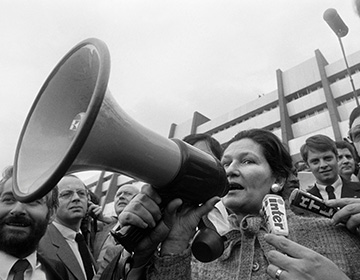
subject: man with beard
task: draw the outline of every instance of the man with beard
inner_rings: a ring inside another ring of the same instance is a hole
[[[37,248],[39,241],[44,234],[49,223],[58,205],[57,188],[55,188],[47,195],[37,200],[27,203],[23,203],[16,200],[12,190],[12,181],[13,168],[9,167],[4,172],[2,180],[0,182],[0,279],[25,279],[41,280],[39,279],[55,280],[68,279],[65,267],[61,263],[47,259],[37,252]]]
[[[88,204],[88,195],[87,190],[83,182],[77,177],[73,175],[66,175],[58,182],[59,196],[59,207],[56,213],[54,221],[49,225],[47,230],[40,242],[39,247],[39,251],[44,254],[47,258],[60,261],[65,265],[70,280],[91,280],[96,271],[96,263],[89,250],[80,231],[81,220],[86,216]]]

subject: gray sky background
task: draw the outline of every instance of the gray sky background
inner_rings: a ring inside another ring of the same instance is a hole
[[[0,30],[1,34],[0,55],[0,92],[1,96],[0,109],[0,170],[12,163],[18,138],[29,109],[45,80],[60,59],[75,45],[86,38],[94,37],[103,40],[110,50],[111,58],[110,91],[124,111],[142,125],[164,136],[168,136],[171,123],[181,123],[191,118],[194,111],[198,111],[210,118],[214,118],[276,89],[276,69],[286,70],[314,56],[314,51],[319,48],[330,64],[342,58],[341,50],[336,36],[322,18],[324,11],[328,8],[335,8],[350,29],[349,33],[343,40],[347,55],[360,50],[360,19],[355,13],[352,0],[217,0],[150,1],[66,0],[59,1],[33,0],[2,0],[0,4]]]

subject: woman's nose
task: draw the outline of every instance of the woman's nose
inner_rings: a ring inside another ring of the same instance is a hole
[[[227,166],[225,168],[226,173],[227,177],[236,176],[238,176],[239,173],[238,166],[236,163],[237,162],[232,161],[234,162],[232,162]]]

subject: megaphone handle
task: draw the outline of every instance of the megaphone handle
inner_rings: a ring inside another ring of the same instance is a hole
[[[120,229],[120,231],[116,231],[112,230],[111,233],[115,240],[124,247],[127,251],[131,253],[134,252],[136,246],[145,236],[151,229],[150,228],[144,229],[139,228],[135,226],[126,226]]]

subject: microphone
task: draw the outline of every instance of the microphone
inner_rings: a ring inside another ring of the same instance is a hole
[[[291,194],[289,198],[289,201],[291,205],[295,206],[300,208],[314,213],[331,219],[336,212],[338,210],[335,208],[330,207],[325,204],[323,199],[321,199],[305,191],[300,189],[294,189]]]
[[[272,233],[277,235],[281,235],[286,237],[289,235],[289,231],[288,226],[286,214],[285,203],[282,197],[278,195],[272,194],[267,194],[264,198],[262,202],[262,208],[267,228],[269,233]]]
[[[346,36],[349,30],[348,28],[335,9],[331,8],[330,8],[326,10],[323,15],[323,18],[338,37],[342,37]]]

